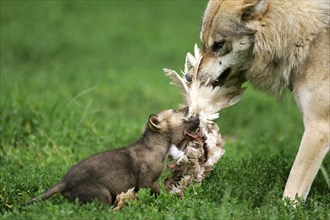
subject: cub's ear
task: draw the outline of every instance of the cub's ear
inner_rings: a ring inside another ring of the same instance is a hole
[[[153,114],[149,116],[149,121],[148,125],[151,129],[155,131],[159,131],[161,127],[160,126],[160,122],[157,115]]]
[[[242,10],[242,18],[240,18],[244,21],[247,21],[255,19],[255,20],[259,19],[263,16],[267,9],[268,5],[268,0],[245,0],[243,1]]]

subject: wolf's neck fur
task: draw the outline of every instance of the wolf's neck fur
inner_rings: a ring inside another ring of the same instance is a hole
[[[269,0],[268,9],[262,19],[253,23],[257,31],[255,35],[255,43],[253,53],[255,57],[255,61],[248,71],[246,76],[251,82],[254,85],[261,89],[267,90],[269,94],[282,95],[285,89],[292,84],[295,76],[302,73],[302,69],[304,65],[308,65],[308,56],[312,48],[313,42],[318,40],[317,37],[329,27],[329,0],[325,1],[308,0],[310,1],[292,0],[283,2],[283,0]]]
[[[163,134],[164,133],[159,133],[152,130],[147,126],[146,127],[145,131],[143,134],[142,138],[138,141],[136,146],[138,147],[139,154],[144,154],[153,155],[155,160],[161,160],[163,161],[166,157],[171,145],[171,134],[167,133]]]

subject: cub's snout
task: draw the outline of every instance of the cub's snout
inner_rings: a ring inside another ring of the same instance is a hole
[[[187,119],[184,119],[185,129],[186,132],[190,133],[194,131],[198,128],[200,124],[200,120],[198,115],[196,116],[191,116]]]
[[[192,132],[196,130],[199,126],[200,123],[199,116],[198,114],[194,116],[189,116],[189,107],[186,107],[179,110],[179,112],[183,114],[183,124],[185,124],[186,131],[188,132]]]

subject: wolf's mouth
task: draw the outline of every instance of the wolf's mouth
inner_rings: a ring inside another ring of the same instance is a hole
[[[230,74],[231,72],[231,68],[229,67],[213,82],[212,85],[214,87],[218,86],[222,86],[224,85],[226,80]]]

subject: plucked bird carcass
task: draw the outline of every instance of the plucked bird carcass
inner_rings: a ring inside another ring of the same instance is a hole
[[[195,182],[199,183],[204,179],[206,175],[214,166],[225,153],[224,147],[224,141],[220,135],[218,125],[213,121],[219,117],[219,111],[235,104],[239,101],[244,91],[241,81],[230,82],[230,85],[219,83],[218,85],[210,84],[208,80],[204,80],[198,77],[198,72],[202,57],[199,48],[195,44],[194,55],[188,53],[185,60],[184,71],[180,76],[176,71],[168,69],[164,69],[165,74],[170,77],[172,84],[179,87],[184,98],[183,106],[189,107],[188,117],[199,115],[200,125],[196,132],[191,134],[187,134],[187,141],[182,142],[180,146],[171,145],[170,154],[174,161],[168,164],[167,168],[172,171],[172,176],[165,180],[166,188],[171,192],[183,196],[183,192],[186,187]],[[190,75],[191,80],[187,81],[186,73]]]

